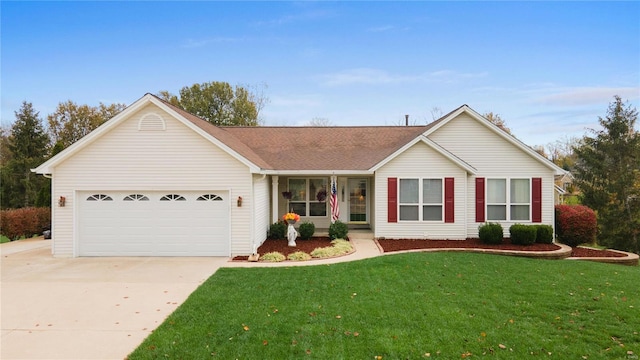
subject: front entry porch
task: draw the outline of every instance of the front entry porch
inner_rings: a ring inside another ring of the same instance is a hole
[[[290,176],[272,176],[271,177],[272,188],[271,195],[272,207],[271,222],[278,222],[284,213],[294,212],[301,216],[301,222],[308,221],[313,222],[318,230],[327,229],[331,223],[332,210],[330,203],[332,175],[304,176],[300,175]],[[372,218],[374,186],[373,176],[352,175],[343,175],[335,176],[337,201],[339,212],[338,220],[348,224],[350,229],[373,229]]]

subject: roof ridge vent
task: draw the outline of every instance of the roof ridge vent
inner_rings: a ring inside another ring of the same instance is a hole
[[[166,130],[166,124],[163,118],[159,115],[155,113],[147,113],[140,118],[138,125],[138,131],[162,131]]]

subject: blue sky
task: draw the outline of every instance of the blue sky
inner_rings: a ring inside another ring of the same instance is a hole
[[[597,128],[597,116],[602,116],[616,93],[640,109],[640,2],[151,2],[1,2],[1,117],[4,126],[15,119],[14,113],[24,100],[31,102],[44,119],[63,100],[92,105],[116,102],[130,104],[145,94],[167,90],[176,94],[181,87],[212,80],[254,86],[266,83],[265,95],[271,100],[261,113],[265,125],[301,125],[315,118],[325,118],[335,125],[391,125],[403,122],[405,113],[419,123],[431,122],[435,106],[445,113],[466,103],[480,113],[491,111],[500,115],[518,138],[530,145],[542,145],[572,136],[583,136],[586,128]]]

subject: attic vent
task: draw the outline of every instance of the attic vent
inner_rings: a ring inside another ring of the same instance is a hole
[[[143,115],[138,124],[138,130],[143,131],[162,131],[166,130],[166,126],[165,122],[163,118],[157,114],[153,113]]]

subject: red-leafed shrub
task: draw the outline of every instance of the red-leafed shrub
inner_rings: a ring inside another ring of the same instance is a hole
[[[597,227],[596,215],[594,211],[586,206],[578,205],[555,205],[556,219],[556,231],[558,239],[560,242],[573,247],[583,243],[591,243],[595,242]]]
[[[28,237],[35,235],[42,234],[43,230],[50,228],[51,220],[51,208],[41,208],[29,207],[27,208],[23,208],[7,210],[2,210],[0,213],[0,233],[12,240],[16,240],[23,236]]]

